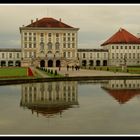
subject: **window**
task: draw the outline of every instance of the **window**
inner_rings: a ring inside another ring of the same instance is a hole
[[[85,58],[85,53],[83,53],[83,58]]]
[[[27,48],[27,44],[25,42],[24,47],[25,48]]]
[[[29,48],[33,47],[32,46],[32,44],[29,44]]]
[[[66,33],[64,33],[63,36],[66,36]]]
[[[36,37],[32,38],[35,40],[33,41],[36,41]]]
[[[73,36],[76,34],[72,33],[72,37]]]
[[[2,54],[2,58],[6,57],[5,56],[3,52]]]
[[[49,38],[49,42],[51,42],[51,38]]]
[[[72,48],[75,48],[75,43],[72,43]]]
[[[116,46],[116,49],[118,49],[118,46]]]
[[[59,33],[56,33],[56,37],[59,37]]]
[[[70,33],[68,33],[68,36],[70,36]]]
[[[70,43],[68,43],[68,48],[70,48]]]
[[[32,52],[29,52],[29,56],[31,59],[32,55]]]
[[[70,58],[70,52],[68,52],[68,58]]]
[[[90,58],[92,58],[92,53],[90,53]]]
[[[33,38],[29,37],[29,41],[32,41],[32,39]]]
[[[133,46],[133,49],[135,49],[135,46]]]
[[[9,58],[12,58],[12,53],[9,53]]]
[[[127,46],[125,46],[125,49],[127,49]]]
[[[59,38],[56,38],[56,41],[59,42]]]
[[[59,42],[56,42],[55,47],[56,50],[58,50],[60,45]]]
[[[66,44],[64,42],[63,47],[64,48],[66,48]]]
[[[70,37],[68,37],[68,41],[70,41]]]
[[[117,52],[116,54],[116,58],[120,57],[119,56]]]
[[[34,43],[34,48],[36,48],[36,43]]]
[[[137,49],[139,49],[139,46],[137,46]]]
[[[72,41],[75,41],[75,38],[73,36]]]
[[[36,34],[37,33],[33,33],[34,37]]]
[[[25,37],[27,34],[28,33],[24,33]]]
[[[41,33],[40,36],[43,37],[44,37],[44,33]]]
[[[51,33],[49,33],[48,36],[51,37]]]
[[[79,53],[77,53],[77,58],[79,58]]]
[[[135,53],[133,53],[133,58],[135,58]]]
[[[64,58],[66,58],[66,52],[63,53]]]
[[[97,53],[97,58],[99,58],[99,53]]]
[[[121,49],[123,49],[123,46],[121,46]]]
[[[114,53],[112,53],[112,58],[114,58]]]
[[[137,55],[138,59],[140,56],[139,52]]]
[[[66,38],[64,36],[63,41],[66,41]]]
[[[106,58],[106,53],[104,53],[104,58]]]
[[[123,58],[123,53],[121,53],[121,58]]]
[[[19,58],[19,53],[17,53],[17,58]]]
[[[24,37],[24,41],[27,41],[27,37]]]
[[[131,58],[131,53],[129,53],[129,58]]]
[[[112,46],[112,49],[114,49],[114,46]]]
[[[131,49],[131,46],[129,46],[129,49]]]
[[[32,33],[29,33],[29,35],[32,35]]]
[[[50,42],[48,42],[48,49],[51,50],[52,48],[52,43]]]

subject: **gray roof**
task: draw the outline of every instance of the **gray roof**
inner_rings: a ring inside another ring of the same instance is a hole
[[[106,49],[78,49],[78,52],[108,52],[108,50]]]
[[[15,48],[0,48],[0,52],[21,52],[21,49]]]

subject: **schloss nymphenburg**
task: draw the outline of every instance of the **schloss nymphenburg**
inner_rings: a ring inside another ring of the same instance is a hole
[[[120,28],[116,33],[101,45],[103,49],[87,49],[89,48],[82,49],[78,48],[78,32],[79,28],[75,28],[62,22],[62,19],[57,20],[53,18],[46,18],[38,19],[37,17],[35,21],[31,20],[30,24],[26,26],[19,27],[21,38],[21,49],[13,48],[5,49],[7,48],[0,48],[0,66],[21,66],[26,67],[30,66],[41,67],[57,67],[61,66],[64,67],[68,65],[71,66],[78,65],[87,67],[90,66],[119,66],[124,64],[124,63],[128,66],[140,65],[140,39],[130,33],[124,29]]]

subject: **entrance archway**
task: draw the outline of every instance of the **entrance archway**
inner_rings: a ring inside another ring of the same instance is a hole
[[[103,60],[103,66],[107,66],[107,60]]]
[[[86,66],[87,61],[85,60],[82,61],[82,66]]]
[[[19,66],[20,67],[21,66],[21,62],[20,61],[16,61],[15,64],[15,66]]]
[[[6,61],[1,61],[1,66],[6,66]]]
[[[60,60],[57,60],[56,63],[56,67],[59,67],[61,65]]]
[[[50,60],[48,62],[48,67],[53,67],[53,62],[54,61]]]
[[[90,66],[93,66],[93,60],[90,60],[89,63]]]
[[[96,62],[96,66],[100,66],[100,60],[97,60]]]
[[[46,61],[42,60],[40,62],[40,67],[45,67],[45,62]]]
[[[13,66],[13,61],[8,61],[8,66]]]

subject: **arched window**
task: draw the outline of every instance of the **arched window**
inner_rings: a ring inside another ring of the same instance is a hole
[[[52,48],[52,43],[50,42],[46,45],[48,45],[48,50],[51,50]]]

